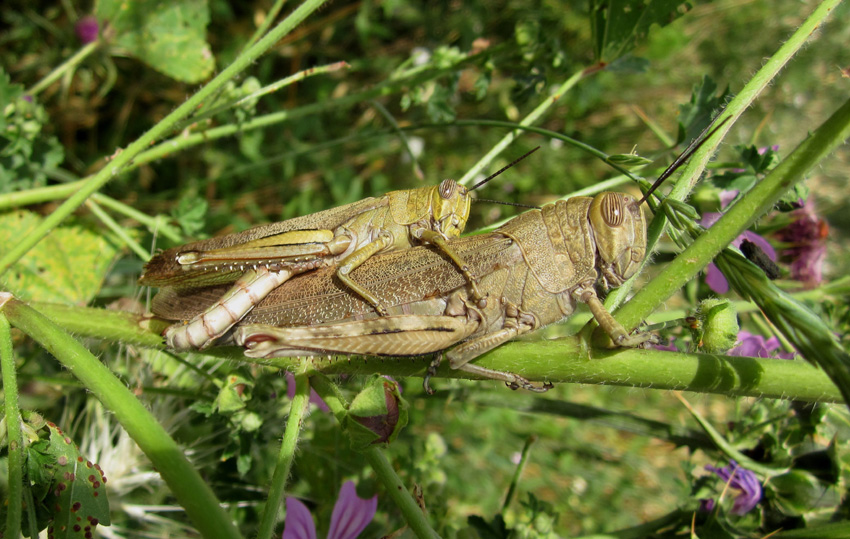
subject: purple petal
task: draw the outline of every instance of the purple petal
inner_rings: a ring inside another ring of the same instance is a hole
[[[714,509],[715,505],[715,499],[700,499],[699,502],[698,512],[709,513]]]
[[[79,40],[84,44],[88,44],[97,40],[99,31],[99,26],[96,17],[91,15],[80,18],[75,25],[75,32]]]
[[[723,214],[719,212],[706,212],[698,222],[702,227],[709,228],[718,221]]]
[[[334,507],[328,539],[355,539],[366,527],[375,516],[377,505],[377,496],[367,499],[361,499],[357,496],[355,486],[352,481],[347,481],[341,486],[339,497]]]
[[[739,191],[737,190],[724,190],[720,192],[719,197],[721,208],[726,208],[734,199],[738,195]]]
[[[716,294],[725,294],[729,289],[728,282],[721,272],[714,263],[711,263],[707,266],[705,282]]]
[[[738,333],[739,345],[729,351],[726,355],[744,357],[761,357],[763,358],[770,357],[770,352],[767,348],[765,340],[761,335],[752,334],[743,330]]]
[[[741,242],[745,239],[755,244],[762,249],[762,250],[771,260],[776,261],[777,259],[777,254],[773,246],[763,237],[751,231],[745,231],[731,243],[736,247],[740,247]]]
[[[674,351],[678,352],[679,351],[675,343],[675,336],[665,345],[657,344],[651,346],[655,349],[661,351]]]
[[[327,405],[315,391],[312,387],[311,390],[309,402],[317,406],[322,411],[326,413],[330,411],[329,407]],[[287,395],[290,400],[295,397],[296,384],[294,375],[287,370],[284,375],[287,381]]]
[[[728,483],[729,487],[740,492],[736,497],[731,510],[731,514],[742,515],[752,510],[758,503],[762,496],[762,487],[757,477],[754,473],[739,466],[734,460],[730,460],[730,465],[721,469],[710,465],[705,466],[706,470],[716,473],[724,482]]]
[[[316,529],[311,515],[307,507],[301,502],[295,498],[291,497],[286,497],[286,509],[285,526],[282,539],[316,539]]]

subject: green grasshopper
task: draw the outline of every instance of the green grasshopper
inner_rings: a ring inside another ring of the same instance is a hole
[[[536,148],[469,189],[448,178],[436,186],[390,192],[381,196],[277,223],[254,227],[241,232],[168,249],[148,262],[138,283],[163,289],[153,302],[153,312],[159,315],[158,306],[182,295],[189,297],[196,290],[229,283],[219,299],[198,309],[189,317],[175,318],[189,322],[174,324],[165,331],[167,345],[178,350],[206,348],[238,322],[264,297],[294,275],[326,266],[333,266],[336,277],[348,288],[371,305],[378,314],[385,315],[387,311],[378,296],[369,288],[352,279],[351,272],[376,253],[408,248],[419,243],[433,244],[453,262],[468,281],[474,296],[478,296],[476,277],[448,244],[449,239],[458,237],[465,226],[470,210],[470,192],[534,152]]]
[[[605,192],[592,198],[576,197],[521,214],[490,234],[452,240],[448,245],[478,278],[478,289],[474,293],[464,273],[432,247],[424,246],[374,257],[362,265],[353,275],[377,294],[380,302],[388,307],[388,314],[380,317],[365,300],[334,281],[332,269],[299,276],[269,294],[234,330],[234,341],[245,348],[245,356],[260,358],[341,354],[388,356],[417,356],[438,352],[425,380],[425,389],[445,349],[451,367],[487,378],[502,380],[511,387],[545,392],[551,384],[535,384],[514,373],[491,370],[469,362],[506,341],[571,316],[578,301],[587,304],[595,319],[617,346],[636,347],[655,340],[651,333],[629,334],[604,307],[594,288],[599,280],[606,288],[619,286],[637,272],[646,254],[646,224],[639,206],[661,182],[686,160],[713,132],[685,150],[640,201],[626,194]],[[180,301],[171,306],[180,310]]]

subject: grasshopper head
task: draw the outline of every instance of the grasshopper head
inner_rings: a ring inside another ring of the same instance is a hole
[[[646,253],[646,227],[639,204],[633,197],[622,193],[604,192],[594,197],[589,212],[589,218],[596,240],[598,264],[603,279],[606,285],[616,287],[636,273]]]
[[[433,218],[433,230],[440,233],[447,239],[459,237],[465,226],[470,213],[471,198],[468,189],[451,179],[445,179],[433,190],[431,198],[431,207]]]

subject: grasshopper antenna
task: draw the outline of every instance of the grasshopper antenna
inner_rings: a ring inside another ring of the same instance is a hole
[[[469,191],[472,191],[483,185],[502,173],[515,165],[539,149],[540,149],[540,145],[539,147],[534,148],[501,169],[479,182],[469,189]]]
[[[724,118],[718,125],[709,124],[669,166],[663,172],[639,201],[638,205],[643,204],[655,190],[700,148],[705,142],[729,120],[731,116]]]
[[[518,203],[508,202],[489,199],[482,199],[476,198],[471,200],[475,202],[488,202],[502,205],[511,206],[530,209],[540,209],[540,206],[529,205]]]

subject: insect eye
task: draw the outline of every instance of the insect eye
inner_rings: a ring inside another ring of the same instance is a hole
[[[600,212],[606,224],[613,227],[622,225],[624,219],[625,213],[623,205],[623,201],[621,197],[614,193],[606,193],[603,198],[600,205]]]
[[[444,179],[441,183],[438,190],[441,198],[445,199],[449,199],[453,196],[455,192],[457,187],[457,183],[453,180],[449,179]]]

